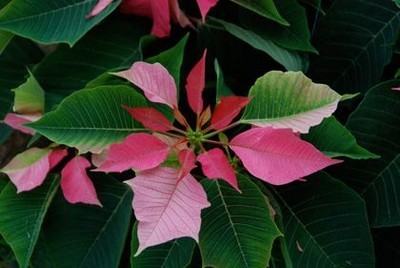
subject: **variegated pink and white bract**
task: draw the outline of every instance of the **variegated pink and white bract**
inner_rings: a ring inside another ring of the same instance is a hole
[[[202,93],[204,88],[206,51],[187,76],[186,90],[189,106],[197,118],[195,127],[190,126],[187,120],[179,110],[177,100],[177,90],[172,77],[164,67],[158,63],[135,62],[130,69],[115,74],[126,79],[140,88],[149,101],[165,104],[173,110],[176,121],[184,128],[178,128],[159,111],[151,107],[125,108],[133,118],[154,133],[133,133],[122,142],[111,146],[106,159],[96,171],[117,172],[133,168],[136,172],[136,177],[126,182],[131,186],[134,193],[133,209],[136,217],[139,221],[138,228],[139,248],[136,254],[148,247],[186,236],[197,240],[201,222],[200,211],[209,205],[205,192],[201,186],[190,173],[197,166],[196,162],[200,163],[204,175],[210,179],[222,179],[240,192],[235,171],[231,163],[234,159],[226,154],[223,149],[233,151],[250,173],[261,180],[277,185],[286,184],[341,161],[328,158],[320,152],[312,145],[303,140],[290,129],[276,129],[269,127],[256,127],[239,134],[229,142],[223,139],[217,141],[214,137],[226,130],[236,126],[239,122],[232,122],[252,99],[236,96],[222,97],[212,113],[210,107],[204,108]],[[168,167],[168,157],[175,158],[181,168]]]

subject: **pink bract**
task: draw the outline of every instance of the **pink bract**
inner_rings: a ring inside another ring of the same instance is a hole
[[[186,89],[188,100],[189,105],[196,114],[200,114],[203,110],[203,100],[202,95],[205,83],[205,63],[207,51],[205,50],[200,60],[198,61],[190,72],[187,78]]]
[[[153,169],[141,172],[134,178],[125,182],[131,186],[134,193],[133,206],[135,215],[139,222],[138,227],[138,231],[139,247],[135,255],[136,256],[148,247],[166,242],[170,240],[182,237],[191,237],[197,241],[201,223],[201,210],[210,206],[206,194],[201,185],[189,174],[178,183],[178,178],[180,171],[177,169],[165,167],[160,167]]]
[[[90,162],[82,156],[76,156],[66,164],[61,173],[61,186],[65,199],[70,203],[82,203],[95,205],[102,206],[99,200],[94,186],[92,182],[86,173],[86,169],[91,166]]]

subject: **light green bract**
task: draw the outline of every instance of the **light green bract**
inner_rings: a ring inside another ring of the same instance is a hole
[[[307,133],[310,127],[317,125],[322,122],[325,117],[329,117],[336,109],[341,96],[326,85],[314,83],[301,72],[290,72],[272,71],[267,73],[256,81],[254,85],[250,88],[249,97],[253,98],[249,105],[248,104],[240,121],[246,123],[262,127],[271,126],[275,128],[290,128],[297,132],[303,133]]]
[[[91,89],[83,90],[77,92],[66,98],[55,111],[48,113],[39,120],[34,123],[27,125],[58,144],[64,144],[70,147],[76,147],[82,153],[90,152],[95,153],[99,153],[111,144],[123,140],[128,134],[138,130],[142,130],[140,124],[134,121],[130,115],[122,108],[122,104],[131,107],[142,107],[147,106],[145,99],[138,93],[128,86],[103,86]]]

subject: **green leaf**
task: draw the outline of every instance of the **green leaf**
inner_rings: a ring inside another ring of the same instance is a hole
[[[133,107],[140,107],[147,106],[144,97],[128,86],[104,86],[79,91],[64,99],[57,109],[44,115],[41,119],[33,123],[27,125],[52,141],[56,143],[78,148],[81,153],[89,152],[99,153],[110,144],[121,141],[131,132],[139,130],[139,124],[123,109],[122,105]]]
[[[220,98],[221,97],[225,97],[234,95],[234,93],[233,92],[225,82],[224,76],[221,68],[218,63],[217,59],[215,59],[214,64],[214,66],[217,78],[216,85],[216,101],[218,102]]]
[[[62,0],[56,1],[38,0],[34,1],[16,0],[12,0],[5,8],[0,11],[0,28],[41,43],[55,43],[62,42],[67,43],[72,46],[87,32],[107,16],[120,4],[121,0],[116,0],[105,10],[93,18],[87,20],[86,16],[96,4],[97,0]]]
[[[240,20],[247,29],[252,31],[266,40],[270,39],[278,45],[284,48],[301,51],[318,53],[316,49],[310,44],[310,36],[305,9],[295,0],[275,0],[276,3],[279,10],[281,10],[283,16],[287,19],[291,26],[283,26],[265,19],[265,18],[258,16],[247,11],[240,13]]]
[[[305,140],[311,143],[315,146],[326,155],[330,157],[346,157],[354,159],[367,159],[371,158],[374,159],[379,158],[379,156],[368,151],[357,144],[355,139],[351,132],[346,129],[335,117],[330,117],[323,120],[321,124],[315,127],[311,128],[308,134],[303,136]]]
[[[241,6],[269,19],[273,20],[283,25],[289,25],[289,23],[280,15],[278,10],[275,5],[273,0],[233,0],[232,1]]]
[[[12,90],[15,94],[14,101],[14,109],[17,113],[26,114],[42,113],[44,111],[45,99],[44,94],[45,94],[43,90],[31,72],[28,69],[29,77],[25,83],[21,85],[17,88]]]
[[[239,187],[243,193],[239,193],[225,182],[217,180],[203,180],[202,184],[207,193],[208,198],[211,203],[211,207],[202,211],[202,224],[199,243],[203,261],[203,267],[209,266],[218,267],[238,267],[265,268],[269,262],[272,246],[275,239],[282,235],[271,218],[270,211],[264,196],[258,188],[246,177],[246,176],[238,174]]]
[[[288,70],[296,71],[300,70],[304,70],[306,68],[306,64],[299,54],[294,51],[287,50],[277,45],[269,39],[264,38],[251,31],[247,30],[236,25],[225,21],[214,18],[209,18],[207,22],[216,24],[221,26],[232,35],[246,43],[256,49],[266,53],[272,58],[283,66]]]
[[[384,68],[391,60],[393,49],[400,27],[400,11],[392,1],[382,0],[356,0],[352,1],[344,0],[338,0],[321,20],[314,37],[316,49],[321,53],[310,66],[310,77],[323,83],[328,84],[342,93],[366,92],[372,86],[380,81]]]
[[[184,52],[185,48],[189,35],[190,34],[186,34],[175,46],[165,51],[164,51],[157,55],[146,59],[146,62],[151,63],[155,63],[157,62],[163,65],[169,72],[173,76],[176,85],[179,90],[180,80],[181,68],[183,60]]]
[[[60,192],[56,196],[48,212],[42,231],[43,242],[37,246],[44,245],[34,250],[39,254],[45,250],[46,260],[38,258],[41,255],[36,255],[36,267],[50,267],[45,263],[51,261],[51,267],[67,268],[74,267],[86,267],[107,268],[118,267],[129,229],[130,221],[132,214],[131,202],[133,197],[130,189],[110,176],[103,174],[97,174],[93,179],[98,195],[103,207],[93,206],[82,204],[77,204],[73,205],[66,202]]]
[[[140,20],[129,20],[116,18],[98,26],[91,31],[71,49],[66,45],[60,45],[56,51],[45,58],[32,72],[46,93],[46,106],[47,110],[51,110],[64,98],[73,92],[84,88],[87,83],[106,72],[117,69],[129,67],[133,61],[138,60],[140,57],[138,49],[141,36],[145,34],[149,29],[148,24]]]
[[[18,261],[20,267],[28,267],[30,259],[39,235],[45,215],[55,194],[59,184],[59,180],[53,176],[49,176],[45,181],[43,185],[33,191],[17,194],[15,188],[11,182],[0,192],[0,219],[0,233],[11,247]]]
[[[2,54],[4,50],[8,45],[14,36],[13,34],[2,30],[0,30],[0,55]]]
[[[291,128],[295,131],[303,133],[307,133],[310,126],[318,125],[325,117],[329,117],[335,110],[341,96],[327,86],[328,85],[314,83],[301,72],[290,72],[270,71],[256,81],[249,91],[249,97],[253,97],[252,101],[248,104],[240,121],[246,123],[262,126],[271,126],[279,128]]]
[[[148,248],[144,251],[138,256],[134,258],[134,254],[135,254],[139,245],[138,241],[137,232],[137,221],[133,228],[132,234],[131,249],[131,267],[145,267],[182,268],[186,267],[190,264],[196,243],[193,239],[189,238],[184,238],[176,239],[166,243]]]
[[[356,111],[352,113],[346,125],[347,129],[351,132],[361,146],[381,156],[381,158],[376,160],[356,161],[347,161],[337,169],[333,169],[332,173],[343,180],[358,191],[362,195],[366,202],[369,216],[370,224],[375,227],[391,226],[400,225],[400,200],[398,196],[400,188],[400,92],[391,90],[391,88],[399,84],[400,80],[392,80],[380,84],[370,89],[364,99]]]
[[[277,188],[275,192],[281,205],[284,222],[284,235],[294,267],[346,267],[351,266],[374,267],[374,251],[364,204],[359,196],[344,184],[323,173],[308,177],[307,182],[292,183],[284,187]]]

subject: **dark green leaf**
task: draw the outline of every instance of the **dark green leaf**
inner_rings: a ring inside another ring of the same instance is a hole
[[[225,182],[216,180],[203,180],[202,183],[207,193],[208,198],[211,203],[211,207],[202,211],[202,225],[200,233],[200,248],[203,260],[203,267],[207,266],[220,267],[238,267],[265,268],[269,262],[272,246],[275,239],[281,235],[270,214],[270,210],[264,196],[258,188],[245,176],[238,174],[239,187],[242,192],[241,194]]]
[[[356,161],[346,161],[342,166],[332,170],[335,176],[342,179],[356,189],[363,196],[366,201],[371,226],[387,226],[400,225],[400,200],[398,196],[400,188],[400,92],[391,90],[391,88],[399,85],[399,80],[392,80],[378,85],[373,88],[366,94],[365,98],[356,111],[352,113],[346,126],[352,133],[361,146],[381,156],[381,158],[376,160]]]
[[[135,254],[139,245],[138,243],[137,230],[137,223],[135,223],[132,233],[131,252],[131,268],[138,267],[146,267],[150,268],[152,267],[156,268],[160,267],[167,268],[182,268],[186,267],[190,264],[196,243],[192,238],[182,238],[178,239],[159,245],[148,248],[144,251],[138,256],[134,258],[134,254]]]
[[[376,267],[383,268],[390,268],[400,263],[400,240],[398,239],[400,236],[400,227],[392,227],[389,228],[372,229],[372,232],[375,246],[376,258]]]
[[[306,64],[299,54],[294,51],[287,50],[277,45],[269,39],[264,38],[249,30],[247,30],[236,25],[225,21],[214,18],[209,18],[208,22],[216,24],[224,27],[224,29],[237,38],[257,49],[264,52],[287,69],[294,71],[303,70],[306,68]]]
[[[284,25],[289,25],[289,23],[280,15],[278,10],[275,5],[273,0],[231,0],[241,6],[259,14],[260,15]]]
[[[56,51],[45,58],[33,71],[33,72],[39,83],[43,87],[46,92],[46,101],[48,110],[52,109],[64,98],[73,92],[84,88],[87,83],[104,73],[117,68],[127,68],[131,65],[133,61],[139,59],[138,47],[140,38],[148,31],[147,25],[141,21],[132,20],[128,21],[123,19],[114,19],[95,28],[72,48],[70,48],[66,45],[61,45]]]
[[[35,251],[47,250],[46,261],[50,261],[52,265],[50,267],[66,268],[75,267],[117,268],[121,257],[129,228],[132,211],[131,203],[132,201],[132,192],[128,187],[112,178],[111,176],[97,174],[93,180],[95,184],[98,195],[103,207],[93,206],[81,204],[70,204],[66,202],[60,192],[56,197],[49,210],[43,228],[42,234],[44,240],[37,246],[41,245],[46,248],[39,248]],[[36,263],[36,267],[49,267],[45,265],[44,260],[39,259]]]
[[[49,176],[41,187],[33,191],[17,194],[14,186],[11,182],[0,192],[0,233],[13,250],[18,261],[20,267],[28,267],[30,259],[39,235],[45,215],[55,194],[59,184],[59,179],[53,176]]]
[[[252,31],[266,40],[270,39],[272,41],[284,48],[295,50],[317,53],[316,49],[310,44],[310,36],[305,9],[295,0],[275,0],[278,8],[291,25],[286,27],[270,21],[269,21],[262,17],[253,14],[249,12],[242,12],[240,17],[241,21],[247,29]]]
[[[217,78],[216,85],[216,91],[217,89],[216,96],[216,101],[218,102],[220,98],[221,97],[225,97],[235,95],[225,82],[224,76],[221,68],[218,63],[217,58],[214,62],[214,66]]]
[[[275,189],[282,209],[284,228],[283,232],[294,267],[311,267],[315,268],[359,266],[364,267],[374,267],[374,252],[364,203],[359,196],[344,184],[323,173],[308,177],[307,182],[299,182]]]
[[[352,134],[334,117],[330,117],[323,120],[321,124],[310,129],[309,133],[303,136],[304,139],[311,143],[315,146],[326,155],[330,157],[346,157],[354,159],[358,159],[379,158],[379,156],[370,152],[358,145],[357,146],[356,140]]]
[[[144,97],[128,86],[103,86],[79,91],[64,99],[57,109],[44,115],[41,119],[28,125],[39,133],[56,143],[78,148],[81,153],[89,152],[99,153],[110,144],[121,141],[129,134],[134,131],[141,129],[139,124],[123,109],[122,105],[133,107],[141,107],[148,106]]]
[[[0,13],[0,28],[7,30],[21,36],[43,43],[52,43],[65,42],[72,46],[87,32],[113,11],[119,4],[122,0],[116,0],[105,10],[93,18],[87,19],[86,17],[97,2],[96,0],[59,0],[55,1],[39,0],[34,1],[16,0],[12,0]]]
[[[8,45],[14,36],[13,34],[2,30],[0,30],[0,55],[2,54],[4,50]]]
[[[346,0],[338,0],[321,21],[314,37],[316,49],[321,53],[310,66],[310,76],[316,80],[330,85],[335,89],[342,93],[357,92],[364,92],[377,83],[381,77],[384,68],[390,61],[393,49],[400,27],[400,10],[393,2],[385,0],[356,0],[352,1]]]

